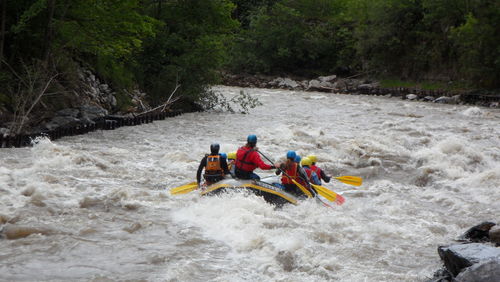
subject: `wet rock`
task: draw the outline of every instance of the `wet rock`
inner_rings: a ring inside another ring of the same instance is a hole
[[[328,76],[322,76],[318,77],[318,80],[322,82],[331,82],[335,80],[336,80],[337,76],[335,75],[332,75]]]
[[[433,102],[437,103],[452,104],[458,104],[460,100],[460,96],[458,95],[456,95],[451,97],[443,96],[442,96],[434,100]]]
[[[87,118],[91,120],[93,120],[104,117],[108,115],[108,110],[104,109],[101,107],[93,105],[84,105],[80,107],[80,114],[82,118]]]
[[[8,222],[9,220],[9,219],[6,215],[0,214],[0,225],[2,225]]]
[[[426,282],[451,282],[452,280],[452,276],[450,272],[444,268],[442,268],[435,272],[432,278],[425,281]]]
[[[13,240],[16,239],[24,238],[32,234],[35,234],[50,235],[55,233],[55,231],[49,228],[41,227],[19,226],[8,224],[3,229],[1,233],[7,239]]]
[[[300,86],[297,82],[289,78],[277,78],[270,82],[271,86],[272,85],[282,88],[290,89],[294,89]]]
[[[484,242],[489,241],[490,237],[489,236],[489,231],[492,227],[496,225],[495,223],[491,222],[483,222],[471,228],[459,237],[459,241],[481,242]]]
[[[495,282],[500,281],[500,260],[496,260],[488,260],[480,262],[471,266],[467,268],[463,271],[456,277],[454,281],[461,282]]]
[[[490,246],[478,243],[471,243],[469,244],[462,244],[458,245],[442,246],[438,248],[438,252],[446,267],[454,276],[458,275],[463,269],[481,261],[486,260],[493,259],[500,260],[500,249]]]
[[[48,130],[53,130],[60,127],[70,127],[75,126],[79,123],[79,119],[69,116],[56,116],[51,120],[45,124],[45,128]]]
[[[56,115],[59,116],[71,117],[76,118],[80,112],[79,109],[73,108],[65,108],[67,109],[63,109],[56,112]]]
[[[406,94],[406,99],[411,100],[415,100],[419,97],[415,94],[408,94],[407,96]]]
[[[133,223],[132,225],[127,227],[123,228],[123,230],[129,232],[129,233],[133,233],[142,228],[142,225],[139,223]]]
[[[280,251],[275,257],[277,261],[282,267],[284,271],[289,272],[293,271],[296,267],[296,261],[294,256],[291,252],[287,251]]]
[[[498,225],[492,226],[488,233],[490,241],[498,246],[500,245],[500,226]]]

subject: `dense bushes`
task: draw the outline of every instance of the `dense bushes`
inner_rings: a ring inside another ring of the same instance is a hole
[[[232,50],[232,59],[229,67],[232,71],[276,73],[300,73],[305,74],[330,73],[347,69],[357,73],[367,73],[402,79],[422,80],[457,80],[476,87],[500,87],[500,19],[500,2],[493,0],[460,1],[450,0],[342,0],[324,1],[302,0],[282,0],[278,1],[258,1],[262,8],[252,10],[251,15],[246,17],[250,23],[241,30]]]

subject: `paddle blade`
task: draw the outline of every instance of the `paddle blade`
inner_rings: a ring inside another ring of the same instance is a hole
[[[337,193],[337,197],[335,201],[336,204],[341,205],[345,202],[345,198],[342,195],[338,194]]]
[[[178,187],[172,188],[170,191],[172,195],[174,195],[185,194],[195,190],[199,187],[198,186],[197,182],[192,182]]]
[[[361,186],[362,184],[362,179],[361,177],[353,176],[339,176],[341,177],[336,177],[334,178],[344,183],[355,186]]]
[[[334,202],[339,205],[342,205],[345,201],[344,197],[332,191],[325,187],[318,185],[310,184],[317,190],[318,194],[319,194],[328,200],[332,202]]]

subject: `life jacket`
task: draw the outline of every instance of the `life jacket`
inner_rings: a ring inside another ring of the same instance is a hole
[[[311,164],[310,169],[315,172],[318,177],[318,178],[321,183],[321,170],[318,166],[314,165],[312,165]]]
[[[207,155],[207,163],[205,167],[205,175],[208,176],[220,176],[220,177],[224,176],[224,172],[221,166],[220,155],[218,154],[216,155]]]
[[[248,157],[251,153],[255,151],[254,148],[253,148],[245,146],[244,147],[240,147],[237,152],[237,156],[235,162],[236,169],[247,172],[252,172],[257,166],[258,165],[250,161],[248,161]]]
[[[298,164],[294,162],[291,162],[293,163],[287,165],[284,170],[284,172],[294,180],[297,181],[298,179]],[[292,180],[288,177],[283,174],[282,178],[281,179],[282,184],[294,184]]]

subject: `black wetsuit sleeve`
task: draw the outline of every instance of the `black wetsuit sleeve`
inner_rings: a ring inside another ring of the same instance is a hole
[[[196,176],[198,185],[200,182],[201,184],[201,174],[204,168],[205,166],[206,168],[207,161],[207,157],[205,156],[201,161],[197,171],[197,175]],[[227,167],[227,164],[226,165]]]
[[[306,173],[305,173],[304,169],[303,169],[299,167],[297,168],[299,177],[309,186],[310,186],[309,180]]]
[[[320,169],[320,175],[319,177],[325,181],[327,183],[329,183],[331,178],[332,177],[327,176],[322,169],[321,171]]]
[[[227,161],[225,158],[221,158],[221,167],[223,170],[225,175],[231,174],[230,173],[230,172],[228,168]]]

